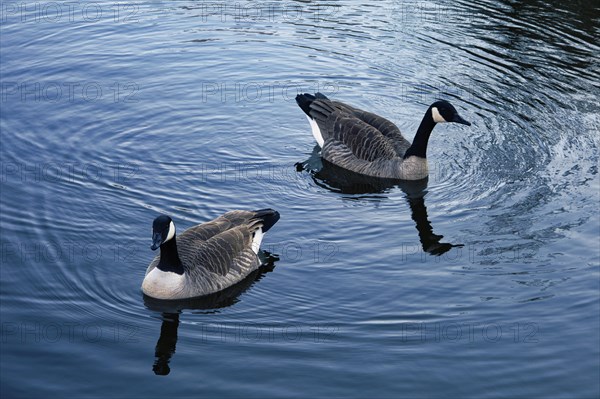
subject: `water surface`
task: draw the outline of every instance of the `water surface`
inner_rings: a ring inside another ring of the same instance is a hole
[[[483,0],[474,2],[338,1],[334,2],[228,3],[192,1],[116,3],[2,3],[1,38],[1,293],[2,329],[1,390],[3,397],[196,396],[219,397],[597,397],[600,391],[599,245],[598,102],[599,7],[592,2],[523,1],[519,2]],[[232,209],[255,209],[275,207],[283,217],[263,241],[267,266],[240,285],[217,296],[165,306],[143,297],[139,287],[150,259],[151,221],[159,212],[171,215],[181,230]],[[314,90],[389,117],[411,140],[426,107],[438,98],[448,99],[473,126],[444,125],[434,129],[429,148],[431,175],[425,184],[389,184],[350,177],[321,162],[306,119],[292,98]]]

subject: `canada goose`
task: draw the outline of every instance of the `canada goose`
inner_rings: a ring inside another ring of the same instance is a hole
[[[216,293],[242,280],[261,265],[257,255],[263,236],[279,219],[279,213],[271,208],[255,211],[231,211],[209,222],[191,227],[176,237],[174,224],[171,218],[165,215],[158,216],[153,223],[153,234],[152,251],[160,247],[160,254],[154,258],[148,267],[142,285],[144,294],[157,299],[186,299]]]
[[[471,124],[462,118],[448,101],[443,100],[437,101],[430,106],[423,117],[412,144],[403,136],[397,126],[381,116],[329,99],[321,93],[313,95],[306,93],[297,95],[296,100],[301,109],[306,113],[314,136],[321,149],[321,156],[326,160],[341,167],[362,174],[375,177],[408,180],[419,180],[428,176],[426,153],[429,136],[437,123],[454,122],[470,126]]]

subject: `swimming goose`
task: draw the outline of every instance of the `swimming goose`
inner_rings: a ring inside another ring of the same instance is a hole
[[[262,264],[257,256],[263,236],[279,219],[279,213],[271,208],[255,211],[231,211],[209,222],[194,226],[177,236],[174,223],[170,217],[165,215],[158,216],[153,223],[153,240],[151,249],[155,250],[160,247],[160,254],[154,258],[148,267],[142,285],[143,293],[155,299],[180,299],[191,298],[215,293],[241,281]]]
[[[296,102],[306,114],[312,129],[313,135],[321,148],[321,156],[326,160],[341,167],[362,174],[375,177],[408,180],[419,180],[428,176],[428,170],[426,153],[429,136],[437,123],[454,122],[470,126],[471,124],[462,118],[448,101],[441,100],[432,104],[425,113],[412,144],[404,138],[396,125],[381,116],[329,99],[319,92],[314,95],[306,93],[297,95]]]

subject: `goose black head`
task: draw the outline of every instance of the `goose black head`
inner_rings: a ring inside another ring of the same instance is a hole
[[[153,225],[153,232],[151,249],[155,250],[161,246],[161,245],[170,240],[175,236],[175,226],[172,220],[169,216],[164,215],[160,215],[154,220]]]
[[[469,126],[471,125],[471,123],[463,119],[458,113],[452,104],[447,101],[443,100],[439,100],[432,104],[430,108],[432,117],[435,123],[440,123],[451,122],[463,124]]]

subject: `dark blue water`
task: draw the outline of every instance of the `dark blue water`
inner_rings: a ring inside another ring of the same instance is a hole
[[[1,3],[1,337],[0,375],[2,397],[159,397],[170,396],[241,397],[598,397],[600,392],[599,213],[599,71],[600,8],[593,2],[480,0],[475,2],[381,1],[229,3],[195,1],[112,3]],[[158,213],[169,213],[181,229],[212,219],[228,209],[276,208],[283,217],[263,241],[267,266],[239,286],[217,296],[166,307],[143,298],[140,287],[151,253],[151,222]],[[307,121],[293,99],[296,93],[317,91],[391,118],[411,140],[426,107],[437,98],[449,99],[472,126],[441,125],[433,132],[429,150],[431,174],[426,186],[385,184],[357,179],[320,162]]]

